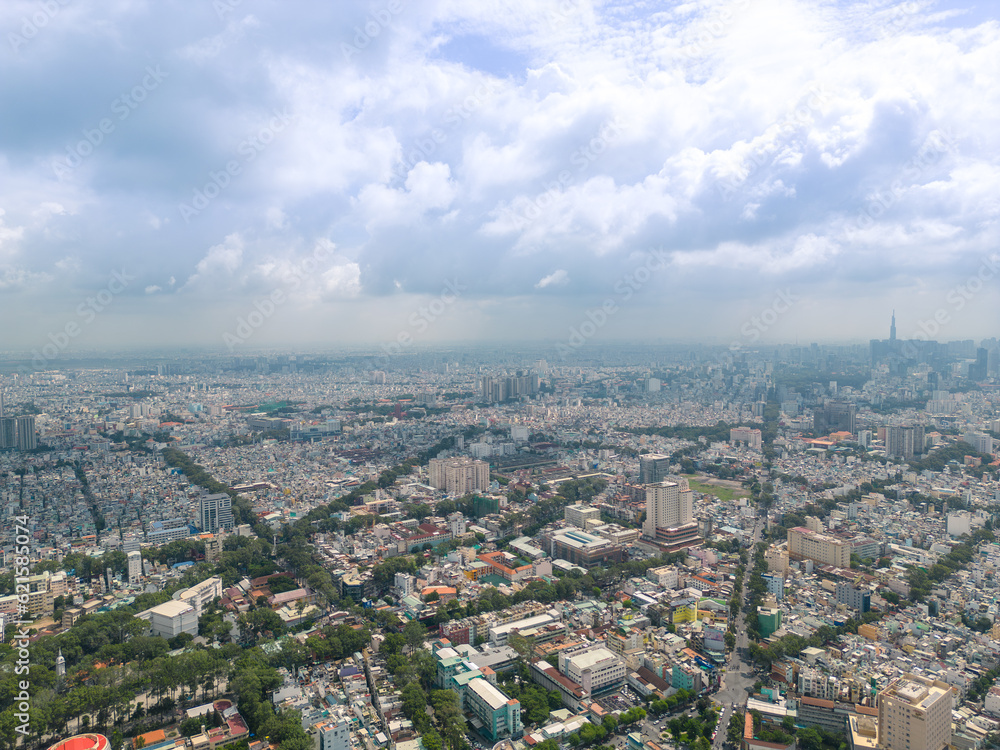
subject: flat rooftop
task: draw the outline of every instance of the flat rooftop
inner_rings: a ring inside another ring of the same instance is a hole
[[[507,705],[508,699],[501,691],[486,680],[480,676],[469,683],[468,688],[475,692],[492,710],[497,710]]]

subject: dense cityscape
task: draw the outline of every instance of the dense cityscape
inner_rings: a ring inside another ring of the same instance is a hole
[[[0,651],[0,750],[1000,750],[1000,2],[928,0],[0,0]]]
[[[921,344],[896,339],[894,319],[889,338],[864,345],[731,348],[591,344],[567,362],[543,346],[446,348],[387,356],[361,351],[229,355],[170,352],[66,359],[59,369],[38,370],[13,357],[1,363],[0,492],[6,511],[0,617],[5,624],[1,743],[44,748],[68,736],[99,737],[115,748],[280,748],[440,750],[515,748],[818,750],[897,748],[901,732],[918,748],[979,750],[997,742],[1000,728],[1000,548],[992,530],[1000,512],[1000,388],[998,339]]]

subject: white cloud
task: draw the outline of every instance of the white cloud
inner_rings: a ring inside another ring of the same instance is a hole
[[[209,3],[191,20],[162,8],[119,1],[67,8],[10,60],[19,74],[0,84],[11,117],[0,151],[0,274],[6,289],[37,285],[54,273],[88,288],[124,257],[159,291],[180,287],[227,300],[288,285],[319,237],[338,245],[295,289],[296,305],[321,313],[332,300],[347,299],[377,317],[379,294],[435,294],[442,277],[459,270],[485,301],[561,286],[585,296],[627,271],[633,254],[662,244],[689,283],[713,282],[721,296],[746,296],[761,282],[806,278],[820,294],[858,278],[892,288],[945,283],[960,265],[1000,240],[996,186],[1000,173],[999,26],[953,4],[802,0],[714,0],[710,3],[627,4],[580,0],[542,4],[527,0],[432,0],[398,14],[356,55],[344,60],[339,42],[352,42],[368,11],[307,3],[297,15],[266,3],[219,18]],[[140,80],[151,60],[161,62],[170,75],[142,107],[130,111],[66,182],[55,180],[50,165],[112,109],[108,87],[69,91],[53,69],[78,69],[78,77],[126,92]],[[235,158],[239,171],[197,217],[178,223],[177,205]],[[252,153],[240,148],[277,110],[290,111],[294,120]],[[924,165],[920,150],[935,131],[951,135],[951,146]],[[33,3],[20,0],[0,12],[15,28]],[[114,67],[88,51],[95,39],[115,50]],[[39,129],[38,101],[58,104]],[[615,138],[601,137],[611,122],[621,123]],[[868,211],[879,196],[891,196],[881,210]],[[538,300],[574,299],[567,295],[538,294]],[[885,287],[869,299],[881,305]]]
[[[185,286],[190,286],[207,281],[221,281],[227,278],[231,278],[242,265],[244,250],[244,241],[240,233],[234,233],[225,237],[223,242],[210,248],[204,257],[197,263],[195,272],[188,280]]]
[[[535,288],[542,289],[552,286],[563,286],[567,284],[569,280],[568,272],[564,269],[559,269],[542,278],[539,282],[535,284]]]

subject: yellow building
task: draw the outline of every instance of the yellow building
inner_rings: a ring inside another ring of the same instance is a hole
[[[829,565],[842,568],[850,568],[850,543],[827,535],[817,533],[803,527],[796,527],[788,530],[788,554],[790,559],[810,559],[822,565]]]
[[[884,633],[882,629],[870,623],[859,626],[857,634],[869,640],[876,641],[884,640]]]
[[[912,674],[906,674],[895,680],[885,689],[878,694],[878,749],[883,750],[947,750],[952,738],[952,714],[953,698],[951,686],[943,682]]]

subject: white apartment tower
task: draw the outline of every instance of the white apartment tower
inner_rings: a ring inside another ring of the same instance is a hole
[[[489,484],[489,464],[485,462],[468,458],[452,458],[450,459],[430,459],[428,471],[430,484],[437,489],[443,489],[450,494],[460,495],[488,490]]]
[[[142,557],[140,551],[130,551],[127,555],[128,580],[130,584],[137,583],[142,575]]]
[[[655,483],[646,487],[646,517],[643,529],[644,536],[656,539],[658,529],[667,529],[680,527],[693,522],[693,495],[685,478]]]
[[[885,689],[878,694],[878,713],[877,742],[879,750],[947,750],[952,740],[952,688],[947,683],[912,674],[906,674],[895,680]]]

